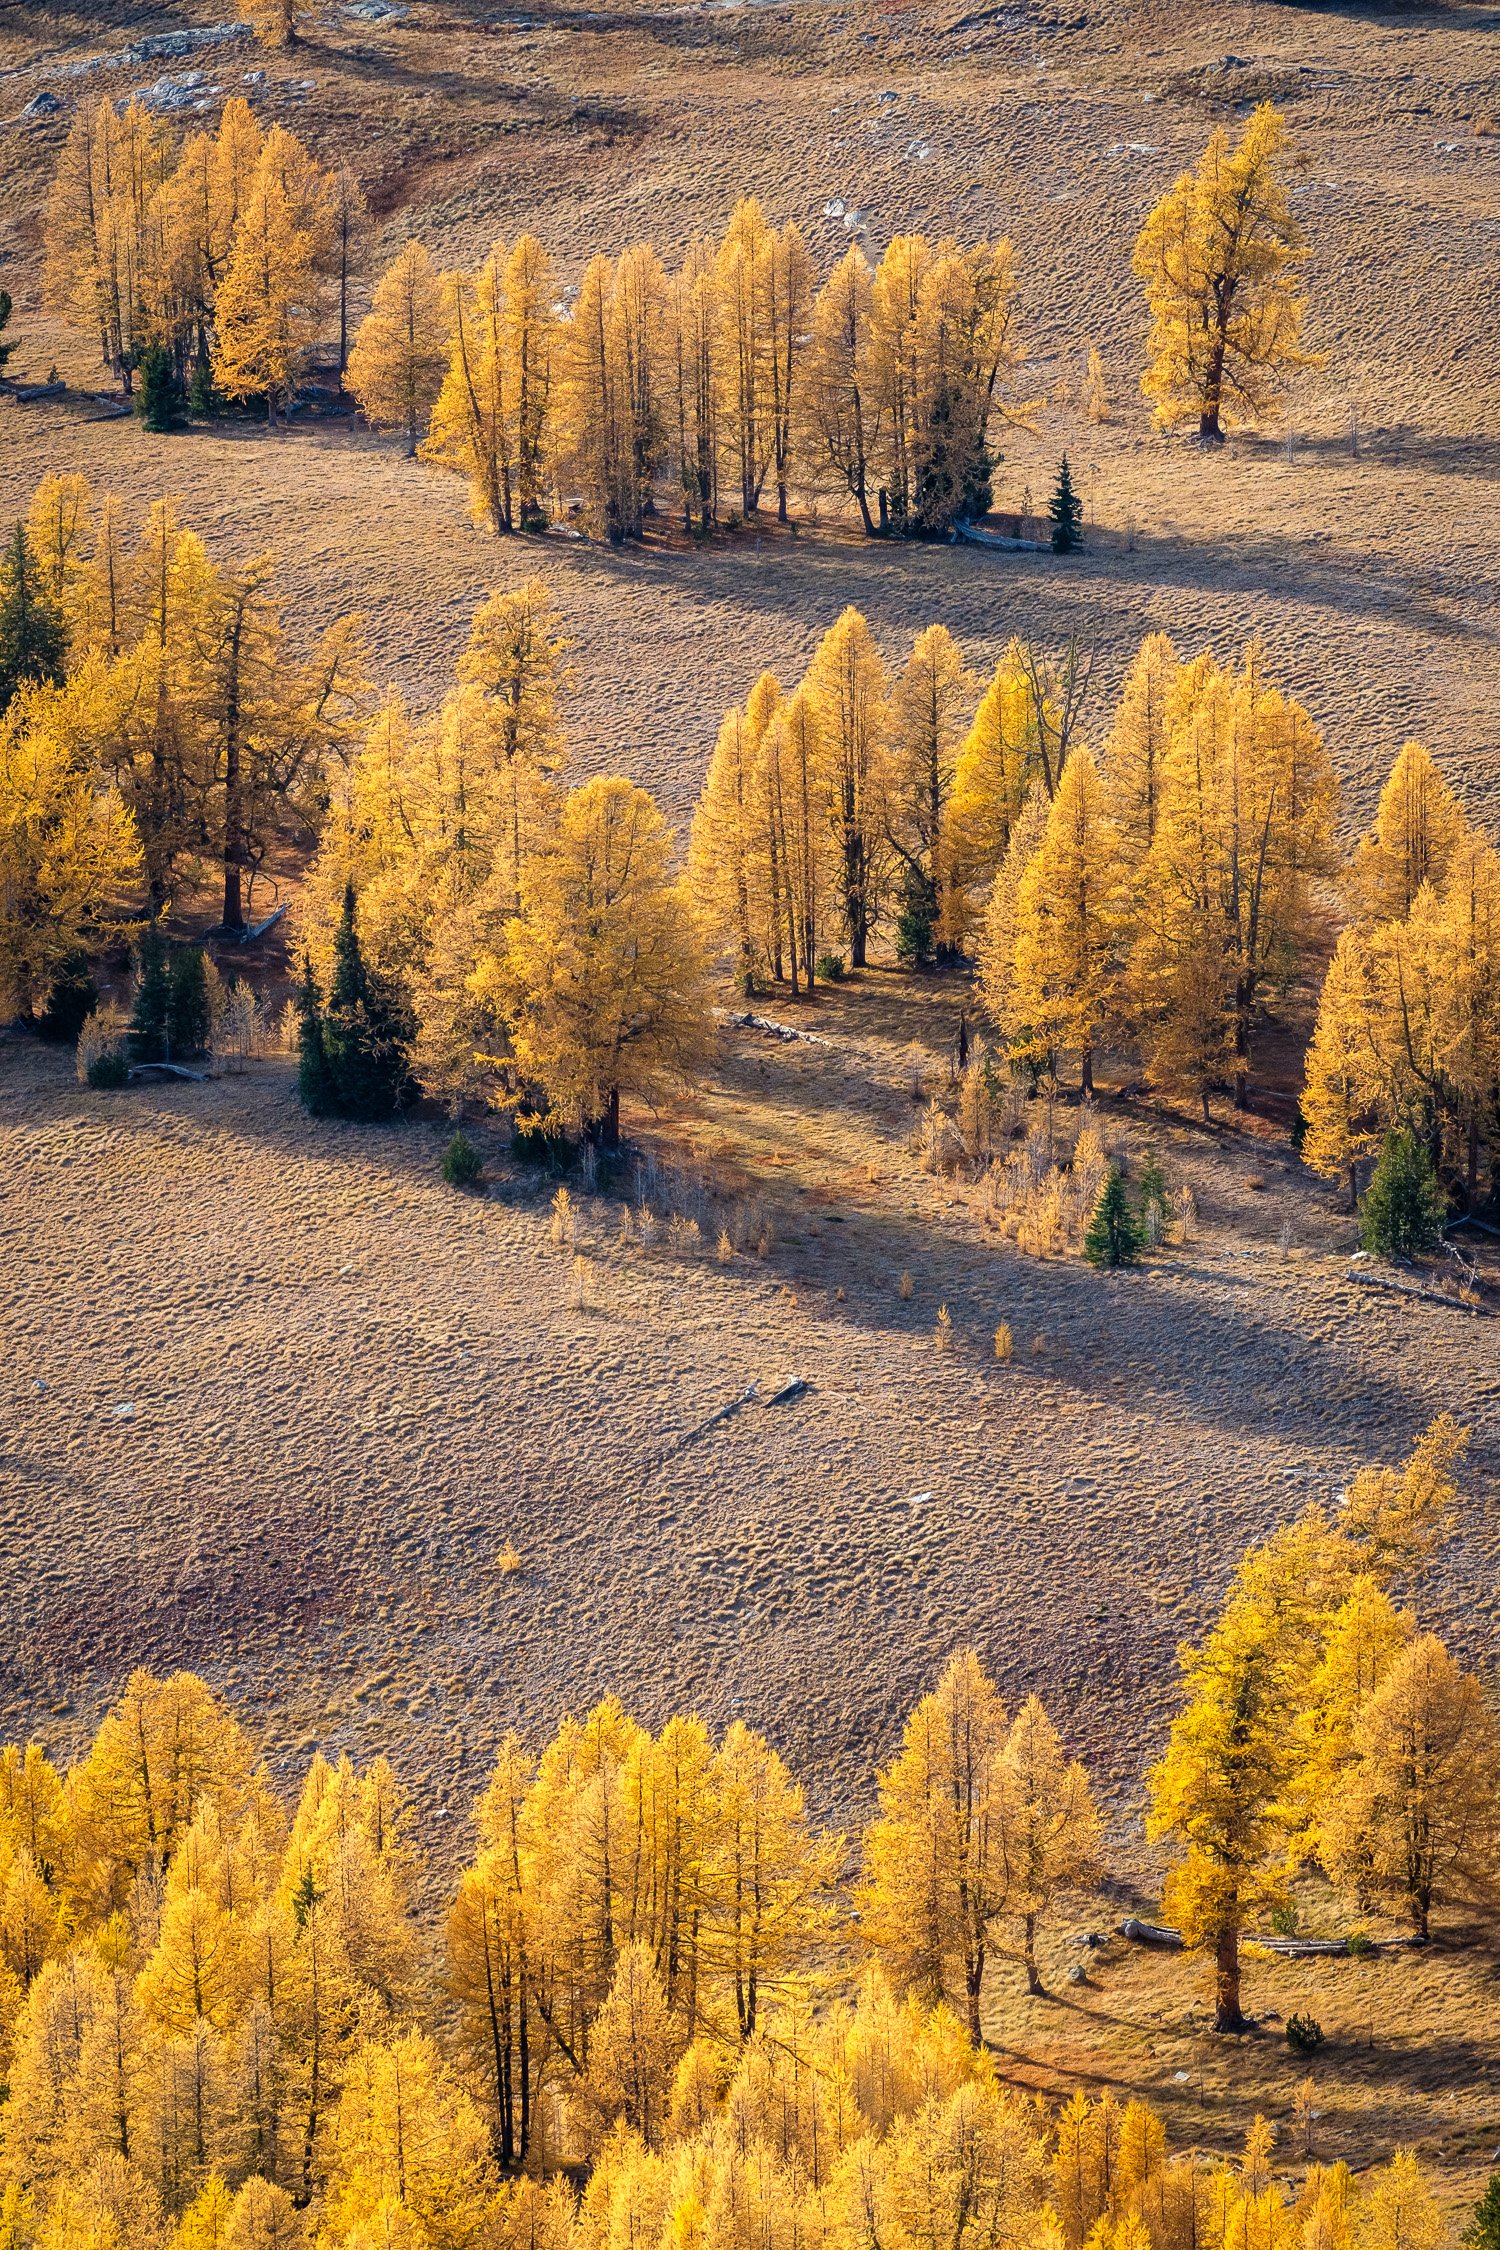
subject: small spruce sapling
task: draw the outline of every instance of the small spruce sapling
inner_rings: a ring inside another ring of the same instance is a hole
[[[302,976],[297,995],[298,1023],[297,1048],[299,1061],[298,1082],[299,1099],[310,1116],[325,1116],[333,1113],[335,1107],[325,1049],[320,996],[309,956],[304,955]]]
[[[1082,543],[1083,507],[1074,487],[1068,457],[1064,453],[1060,462],[1057,480],[1048,508],[1048,513],[1052,523],[1051,545],[1054,553],[1062,554],[1075,551]]]
[[[13,338],[7,341],[0,334],[0,375],[2,375],[10,358],[17,348],[17,340]],[[0,331],[4,330],[9,322],[12,310],[12,299],[7,291],[0,289]]]
[[[481,1179],[483,1167],[479,1152],[462,1130],[456,1130],[443,1152],[441,1169],[444,1182],[455,1189],[469,1189]]]
[[[1111,1269],[1136,1263],[1140,1257],[1143,1245],[1142,1227],[1133,1210],[1119,1168],[1112,1165],[1100,1192],[1084,1238],[1083,1253],[1088,1262],[1097,1269]]]
[[[1405,1130],[1387,1134],[1366,1196],[1361,1219],[1361,1239],[1366,1250],[1386,1260],[1410,1259],[1433,1251],[1441,1245],[1447,1205],[1425,1145],[1413,1134]]]

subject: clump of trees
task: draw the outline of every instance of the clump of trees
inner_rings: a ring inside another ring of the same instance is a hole
[[[1471,1209],[1489,1190],[1500,1134],[1500,854],[1467,817],[1424,746],[1412,741],[1403,747],[1382,790],[1373,826],[1354,852],[1346,889],[1352,916],[1327,971],[1307,1063],[1303,1157],[1319,1174],[1348,1182],[1351,1204],[1357,1197],[1361,1169],[1389,1139],[1419,1143],[1433,1169],[1460,1189]]]
[[[1434,1902],[1492,1904],[1500,1892],[1500,1734],[1480,1688],[1391,1596],[1416,1585],[1454,1521],[1454,1474],[1468,1435],[1444,1415],[1425,1433],[1402,1471],[1368,1470],[1355,1479],[1337,1516],[1314,1508],[1242,1560],[1222,1615],[1202,1644],[1182,1651],[1184,1700],[1166,1754],[1150,1775],[1151,1833],[1176,1845],[1181,1855],[1168,1881],[1163,1908],[1213,1960],[1218,2029],[1241,2029],[1241,1941],[1251,1921],[1285,1903],[1288,1881],[1299,1866],[1315,1864],[1346,1892],[1408,1918],[1414,1935],[1427,1936]]]
[[[283,2246],[399,2240],[420,2250],[688,2237],[731,2208],[857,2250],[873,2210],[904,2210],[936,2239],[1131,2240],[1146,2250],[1185,2250],[1210,2204],[1230,2233],[1295,2224],[1382,2250],[1442,2239],[1429,2184],[1407,2155],[1354,2184],[1314,2166],[1292,2197],[1269,2177],[1263,2121],[1240,2164],[1168,2154],[1163,2123],[1143,2104],[1077,2096],[1055,2115],[1003,2086],[983,2043],[985,2000],[1001,1974],[1042,1990],[1041,1934],[1058,1901],[1094,1880],[1101,1828],[1088,1781],[1034,1694],[1010,1715],[976,1654],[961,1651],[909,1716],[845,1891],[846,1841],[810,1820],[802,1789],[766,1739],[738,1720],[718,1737],[689,1715],[647,1730],[612,1697],[563,1722],[539,1755],[507,1734],[473,1810],[473,1848],[436,1934],[415,1910],[426,1883],[414,1812],[390,1765],[314,1758],[296,1800],[283,1802],[230,1709],[192,1674],[134,1674],[77,1766],[58,1772],[37,1744],[0,1750],[0,2212],[17,2243],[109,2242],[125,2250],[186,2250],[208,2238]],[[1462,1434],[1439,1422],[1401,1470],[1364,1471],[1336,1522],[1314,1511],[1248,1556],[1203,1647],[1185,1652],[1184,1704],[1151,1785],[1155,1828],[1181,1852],[1165,1902],[1215,1964],[1222,2026],[1239,2025],[1239,1938],[1305,1862],[1426,1931],[1441,1906],[1495,1901],[1500,1744],[1482,1694],[1393,1596],[1420,1573],[1451,1519]]]
[[[248,889],[276,844],[315,833],[325,765],[365,703],[363,657],[356,620],[339,620],[301,657],[287,646],[270,556],[217,565],[169,500],[156,502],[133,539],[112,495],[97,501],[83,475],[44,477],[14,538],[0,600],[0,647],[22,651],[0,694],[0,995],[22,1016],[41,1008],[60,965],[130,919],[131,893],[140,885],[148,917],[157,917],[184,878],[213,867],[222,886],[221,924],[230,933],[245,928]],[[6,616],[26,617],[7,645]]]
[[[343,369],[350,283],[364,252],[364,199],[352,173],[320,168],[297,137],[278,125],[263,131],[246,100],[236,96],[225,103],[216,132],[196,131],[175,147],[168,127],[135,98],[119,114],[107,98],[75,119],[49,194],[45,222],[45,286],[50,304],[98,340],[101,360],[129,392],[138,368],[148,376],[152,396],[206,406],[213,398],[261,405],[272,422],[284,414],[308,365],[326,311],[336,307]],[[258,27],[295,35],[299,7],[291,0],[257,0]],[[150,426],[171,426],[153,409]]]
[[[361,947],[369,966],[408,996],[414,1026],[413,1065],[427,1089],[454,1106],[475,1098],[508,1110],[524,1130],[617,1143],[622,1099],[651,1102],[692,1077],[710,1049],[711,1011],[707,956],[693,904],[671,864],[671,834],[649,794],[620,777],[599,777],[568,793],[556,780],[567,759],[560,707],[569,676],[564,625],[545,583],[535,579],[480,606],[452,691],[434,716],[417,722],[394,697],[379,710],[363,745],[333,779],[333,800],[307,886],[302,925],[320,974],[333,954],[335,918],[357,893]]]
[[[1094,1049],[1107,1029],[1140,1047],[1154,1081],[1207,1103],[1218,1084],[1246,1101],[1256,1023],[1312,955],[1336,864],[1336,777],[1308,712],[1269,683],[1258,646],[1233,670],[1206,653],[1187,663],[1161,633],[1143,643],[1098,759],[1077,738],[1084,681],[1076,651],[1058,665],[1013,642],[982,693],[946,627],[929,627],[892,678],[862,615],[851,608],[832,627],[791,695],[769,674],[722,722],[694,825],[689,867],[702,912],[746,985],[784,980],[793,994],[813,990],[817,958],[835,931],[857,968],[883,922],[902,957],[919,962],[975,947],[983,997],[1016,1065],[1049,1080],[1071,1062],[1090,1092]]]

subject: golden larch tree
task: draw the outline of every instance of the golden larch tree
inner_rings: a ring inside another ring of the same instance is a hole
[[[422,243],[410,241],[376,284],[371,310],[358,329],[347,367],[349,385],[371,427],[397,429],[405,436],[407,457],[415,456],[418,440],[441,389],[448,360],[446,316],[441,286]]]
[[[1048,1076],[1054,1076],[1061,1052],[1078,1054],[1084,1094],[1093,1092],[1093,1050],[1113,1000],[1122,871],[1120,847],[1093,757],[1077,748],[1067,761],[1036,850],[1021,877],[1016,895],[1014,936],[1007,987],[998,993],[982,982],[986,998],[1006,1028],[1013,1051],[1030,1059]]]
[[[1492,1904],[1500,1894],[1500,1735],[1479,1683],[1460,1669],[1435,1635],[1415,1637],[1393,1662],[1354,1719],[1357,1760],[1349,1766],[1320,1823],[1320,1855],[1334,1880],[1351,1881],[1362,1895],[1384,1897],[1409,1917],[1414,1935],[1426,1939],[1434,1906]]]
[[[509,1029],[515,1066],[523,1088],[538,1090],[544,1116],[569,1130],[597,1132],[608,1146],[617,1142],[621,1099],[652,1100],[693,1075],[709,1049],[710,1019],[703,943],[685,889],[670,875],[670,833],[649,794],[620,777],[596,778],[568,796],[552,848],[522,870],[522,915],[509,925],[502,950],[479,961],[475,989],[491,996]]]
[[[1361,920],[1367,924],[1406,918],[1425,884],[1441,888],[1452,856],[1469,827],[1456,797],[1425,747],[1414,739],[1404,744],[1382,789],[1372,829],[1357,845],[1350,871],[1350,895]]]
[[[1013,1871],[1005,1851],[1007,1779],[1003,1757],[1009,1727],[999,1695],[973,1650],[953,1657],[934,1691],[920,1701],[906,1723],[901,1751],[879,1778],[880,1809],[863,1840],[863,1876],[857,1895],[863,1937],[898,1984],[933,2000],[957,1992],[971,2040],[979,2042],[985,1972],[994,1947],[994,1923],[1011,1902]]]
[[[1306,306],[1299,280],[1307,249],[1282,174],[1289,147],[1284,118],[1270,103],[1259,105],[1235,147],[1223,127],[1216,130],[1195,172],[1183,173],[1150,214],[1135,245],[1133,268],[1145,285],[1152,326],[1142,387],[1164,428],[1195,418],[1202,438],[1218,442],[1227,426],[1271,418],[1279,409],[1282,381],[1289,370],[1323,363],[1300,344]]]

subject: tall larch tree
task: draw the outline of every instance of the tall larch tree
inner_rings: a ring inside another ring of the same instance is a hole
[[[1150,1772],[1149,1836],[1175,1844],[1181,1855],[1167,1881],[1162,1905],[1189,1942],[1213,1958],[1216,2030],[1242,2030],[1240,1941],[1247,1922],[1258,1908],[1281,1898],[1287,1846],[1295,1819],[1293,1786],[1298,1760],[1297,1726],[1317,1652],[1317,1629],[1328,1571],[1325,1530],[1311,1522],[1294,1526],[1244,1559],[1220,1618],[1199,1647],[1179,1651],[1185,1697],[1164,1757]]]
[[[1361,921],[1370,924],[1406,918],[1425,884],[1441,888],[1451,858],[1469,828],[1454,793],[1422,743],[1409,740],[1402,748],[1381,791],[1372,831],[1357,844],[1350,872],[1351,900]]]
[[[1378,1106],[1380,1090],[1369,1012],[1377,1002],[1371,976],[1370,948],[1364,934],[1353,927],[1342,932],[1322,985],[1314,1033],[1307,1050],[1300,1108],[1305,1130],[1301,1150],[1303,1161],[1320,1176],[1347,1182],[1349,1211],[1357,1209],[1360,1166],[1378,1154],[1381,1143]]]
[[[944,900],[951,886],[942,856],[960,746],[974,687],[957,643],[944,625],[933,625],[917,637],[909,660],[893,684],[890,701],[889,770],[886,804],[886,841],[899,866],[897,950],[901,957],[922,964],[944,945]]]
[[[1218,443],[1228,427],[1275,417],[1286,373],[1323,362],[1300,344],[1306,306],[1299,273],[1308,251],[1283,177],[1289,152],[1285,120],[1270,103],[1259,105],[1235,147],[1223,127],[1216,130],[1195,172],[1183,173],[1150,214],[1134,247],[1134,270],[1144,283],[1152,323],[1143,388],[1164,428],[1195,419],[1202,439]]]
[[[268,423],[284,417],[302,372],[313,333],[317,284],[315,238],[299,224],[268,141],[238,224],[216,302],[212,376],[218,389],[233,400],[264,400]]]
[[[1029,1991],[1038,1996],[1043,1990],[1036,1952],[1038,1926],[1059,1892],[1082,1885],[1092,1873],[1102,1827],[1083,1764],[1066,1759],[1060,1738],[1039,1698],[1032,1694],[1021,1707],[1009,1731],[1002,1756],[1005,1846],[1011,1872],[1008,1912],[1022,1924],[1022,1955]]]
[[[880,1810],[864,1836],[862,1882],[857,1894],[863,1939],[887,1966],[895,1982],[933,2001],[956,1993],[971,2040],[979,2042],[985,1973],[994,1948],[994,1924],[1011,1900],[1012,1872],[1004,1847],[1007,1780],[1003,1761],[1008,1729],[1001,1699],[974,1651],[953,1657],[934,1691],[920,1701],[906,1723],[900,1753],[879,1778]]]
[[[830,819],[835,841],[837,892],[853,968],[865,966],[870,938],[879,917],[886,875],[885,815],[888,712],[888,680],[866,619],[851,605],[822,638],[803,682],[813,709],[823,749]]]
[[[883,412],[878,400],[871,334],[873,274],[862,248],[853,243],[816,297],[798,407],[804,433],[801,448],[813,490],[836,490],[855,502],[866,535],[873,536],[877,528],[871,511],[871,486],[883,440]]]
[[[476,698],[479,723],[473,738],[499,799],[488,819],[494,867],[503,873],[506,910],[520,914],[526,861],[550,826],[550,795],[545,784],[566,760],[559,701],[569,679],[566,657],[571,644],[546,581],[534,577],[514,591],[493,595],[475,613],[468,646],[458,664],[459,680]],[[484,773],[476,769],[474,787],[484,786]]]
[[[1414,1936],[1426,1939],[1434,1906],[1491,1905],[1500,1897],[1500,1734],[1479,1682],[1461,1671],[1436,1636],[1418,1635],[1391,1664],[1354,1719],[1357,1759],[1347,1769],[1324,1815],[1320,1831],[1322,1856],[1330,1874],[1368,1896],[1382,1897],[1409,1917]]]
[[[1007,850],[1034,776],[1033,701],[1019,643],[1012,643],[991,676],[958,751],[942,840],[945,879],[942,902],[943,928],[949,943],[961,944],[980,916]]]
[[[443,384],[447,363],[447,325],[441,286],[423,244],[410,241],[376,284],[371,310],[359,328],[347,365],[348,383],[370,426],[401,431],[407,455],[412,458]]]
[[[617,777],[591,780],[564,803],[553,847],[522,870],[522,916],[509,925],[502,951],[479,961],[475,988],[490,995],[507,1025],[520,1085],[539,1094],[542,1117],[565,1130],[596,1134],[606,1147],[617,1144],[622,1100],[652,1100],[692,1076],[707,1053],[711,1033],[703,943],[685,889],[670,875],[670,833],[648,793]]]
[[[1174,706],[1183,669],[1169,635],[1158,631],[1145,638],[1125,680],[1109,737],[1100,760],[1112,817],[1132,867],[1143,863],[1153,844],[1165,792],[1167,752],[1176,713]]]
[[[1008,989],[997,997],[1012,1049],[1052,1076],[1062,1052],[1078,1055],[1083,1092],[1093,1092],[1093,1051],[1114,997],[1122,867],[1120,843],[1107,809],[1104,789],[1090,753],[1079,748],[1068,758],[1037,849],[1023,873],[1016,896],[1016,923]]]

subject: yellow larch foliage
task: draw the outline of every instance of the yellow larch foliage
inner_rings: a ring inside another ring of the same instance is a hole
[[[1223,127],[1216,130],[1195,172],[1182,174],[1150,214],[1134,247],[1133,268],[1145,285],[1152,326],[1142,387],[1163,427],[1195,419],[1204,439],[1218,440],[1228,428],[1276,416],[1285,372],[1323,362],[1300,344],[1306,305],[1300,286],[1300,268],[1308,252],[1281,172],[1289,149],[1284,118],[1264,101],[1251,117],[1235,147]]]
[[[1320,1854],[1334,1881],[1347,1881],[1363,1895],[1384,1897],[1408,1916],[1415,1936],[1426,1938],[1435,1904],[1492,1904],[1500,1895],[1500,1735],[1479,1682],[1461,1671],[1436,1636],[1412,1638],[1358,1712],[1353,1730],[1357,1759],[1348,1766],[1324,1813],[1320,1831]]]
[[[277,155],[268,140],[234,232],[231,250],[217,293],[212,363],[215,384],[231,400],[264,400],[268,421],[274,425],[278,412],[284,415],[314,336],[317,240],[308,225],[301,225]]]
[[[1350,872],[1350,890],[1360,918],[1366,925],[1407,917],[1424,885],[1441,888],[1452,856],[1469,830],[1454,793],[1422,743],[1409,740],[1401,749],[1381,792],[1373,828],[1356,848]]]
[[[448,358],[446,317],[441,287],[423,244],[410,241],[376,284],[371,310],[357,331],[347,367],[349,385],[371,427],[397,429],[404,435],[408,457],[413,455],[441,389]]]
[[[1031,687],[1019,644],[1012,641],[985,690],[957,753],[942,845],[946,877],[943,899],[944,931],[950,942],[960,944],[974,927],[1007,852],[1012,832],[1021,816],[1033,778],[1035,715]]]
[[[494,1005],[508,1032],[521,1085],[541,1089],[545,1116],[571,1130],[588,1128],[615,1142],[622,1099],[652,1100],[691,1073],[708,1050],[711,1029],[705,951],[686,890],[669,872],[669,832],[649,794],[619,777],[592,780],[569,796],[562,808],[551,850],[527,862],[522,879],[522,914],[507,926],[502,949],[479,960],[473,988]]]
[[[1009,978],[1000,1006],[1012,1049],[1051,1077],[1063,1052],[1078,1054],[1084,1093],[1093,1092],[1092,1051],[1112,1005],[1123,868],[1121,851],[1094,760],[1085,749],[1075,749],[1064,767],[1040,840],[1022,875],[1016,894],[1016,923]]]

